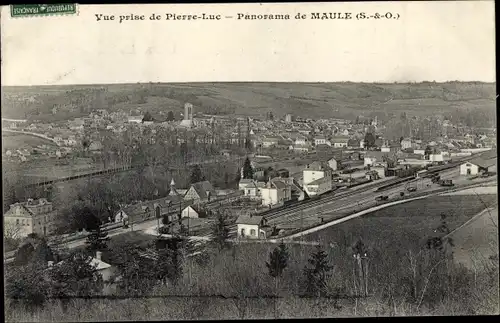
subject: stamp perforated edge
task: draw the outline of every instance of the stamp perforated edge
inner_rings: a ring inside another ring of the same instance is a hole
[[[75,12],[73,13],[51,13],[37,14],[21,16],[13,16],[12,14],[13,6],[11,5],[9,6],[10,12],[10,18],[13,19],[33,18],[37,18],[51,16],[70,16],[72,15],[79,16],[79,8],[80,8],[78,3],[73,3],[75,6]]]

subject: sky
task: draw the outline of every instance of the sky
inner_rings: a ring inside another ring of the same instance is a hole
[[[259,4],[187,5],[80,5],[78,15],[19,18],[11,18],[9,6],[1,6],[1,18],[2,85],[45,85],[156,82],[360,82],[482,81],[495,82],[495,25],[493,1],[436,1],[431,2],[387,2]],[[306,14],[309,19],[313,12],[351,12],[353,16],[363,11],[369,14],[390,12],[401,15],[399,19],[379,20],[294,20],[296,13]],[[164,19],[166,13],[198,14],[202,13],[222,15],[221,21],[168,21]],[[290,14],[291,20],[242,20],[223,18],[228,15],[236,17],[238,13],[263,14]],[[115,15],[145,15],[145,21],[97,21],[94,14]],[[159,14],[163,20],[153,21],[148,19],[154,13]]]

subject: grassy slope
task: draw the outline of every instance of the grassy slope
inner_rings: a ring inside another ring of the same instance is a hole
[[[417,244],[422,245],[426,239],[434,235],[432,231],[440,225],[442,212],[447,215],[446,220],[449,228],[453,230],[484,209],[485,205],[492,205],[497,199],[497,195],[482,195],[481,200],[475,195],[466,195],[462,196],[438,196],[410,202],[382,209],[356,219],[351,220],[307,236],[306,239],[323,241],[329,243],[333,242],[339,244],[347,240],[353,243],[360,237],[369,245],[376,245],[380,241],[393,242],[397,245],[407,247]]]
[[[203,106],[226,106],[231,105],[236,108],[236,114],[243,115],[263,116],[267,112],[272,111],[280,117],[288,113],[303,117],[348,117],[353,118],[368,111],[397,114],[404,111],[414,114],[426,115],[437,112],[445,113],[456,108],[477,108],[494,109],[495,84],[477,83],[452,83],[384,84],[337,83],[202,83],[180,84],[155,84],[151,85],[160,96],[147,95],[147,103],[140,104],[120,103],[111,108],[125,111],[139,107],[156,112],[172,110],[178,112],[182,111],[183,104],[187,101],[194,103],[197,110],[204,110]],[[24,93],[34,95],[47,94],[64,97],[67,90],[97,88],[98,86],[79,85],[59,87],[5,87],[1,89],[7,93]],[[118,85],[104,85],[108,90],[108,97],[116,94],[133,93],[139,90],[152,92],[152,88],[145,84],[122,84]],[[5,100],[2,109],[2,115],[19,118],[19,112],[9,100]],[[378,105],[392,99],[389,103]]]

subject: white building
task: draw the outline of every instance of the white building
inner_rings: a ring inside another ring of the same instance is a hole
[[[244,192],[244,196],[248,197],[252,199],[256,199],[260,198],[262,185],[258,185],[258,184],[255,180],[251,179],[241,179],[239,183],[239,190],[240,190]]]
[[[10,208],[4,215],[4,229],[13,230],[19,238],[24,237],[32,233],[35,233],[41,236],[49,235],[55,229],[54,224],[57,214],[53,209],[52,203],[41,197],[39,200],[28,199],[27,202],[10,204]]]
[[[190,205],[192,206],[188,206],[182,210],[181,214],[181,218],[197,218],[204,217],[206,216],[206,212],[199,207],[195,205]]]
[[[240,215],[236,221],[237,227],[237,234],[238,238],[251,239],[266,239],[266,231],[263,229],[266,225],[266,221],[263,216],[249,215]]]
[[[183,119],[180,124],[181,127],[184,127],[189,128],[194,126],[195,125],[193,117],[194,113],[194,109],[192,104],[188,103],[185,103],[184,108],[184,112]]]
[[[462,164],[461,163],[460,170],[460,174],[463,175],[477,175],[481,173],[486,172],[496,171],[496,160],[488,160],[486,161],[479,158],[478,158]]]
[[[267,137],[263,139],[262,140],[262,147],[264,148],[268,148],[272,147],[277,146],[279,142],[279,138],[273,137]]]
[[[348,146],[348,142],[349,138],[347,137],[337,137],[331,139],[331,142],[334,148],[344,148]]]
[[[304,190],[309,196],[320,195],[332,190],[332,170],[324,166],[317,162],[307,165],[307,168],[303,170],[303,186]]]
[[[286,185],[280,182],[275,182],[269,181],[265,187],[261,188],[262,205],[271,207],[277,205],[283,205],[286,200]]]
[[[308,144],[308,142],[306,138],[304,137],[297,137],[294,142],[295,146],[304,146]]]
[[[334,171],[336,171],[338,168],[338,163],[336,159],[334,158],[332,158],[328,160],[328,166]]]
[[[331,142],[325,137],[321,136],[314,138],[315,142],[315,144],[316,146],[321,145],[326,145],[331,146]]]
[[[404,138],[401,142],[401,149],[408,149],[412,148],[412,140],[409,138]]]
[[[376,151],[370,151],[365,154],[364,159],[364,166],[381,166],[385,165],[384,159],[383,156],[387,153]]]
[[[128,122],[131,123],[142,123],[143,117],[144,116],[129,116],[128,118]]]
[[[434,162],[443,162],[444,160],[444,155],[441,151],[441,153],[431,154],[429,156],[429,161]]]

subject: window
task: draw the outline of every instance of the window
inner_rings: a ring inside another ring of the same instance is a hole
[[[16,219],[16,225],[19,225],[19,219]]]
[[[467,170],[467,175],[471,175],[471,170],[469,167]]]
[[[255,229],[251,229],[250,234],[251,236],[255,236],[256,234],[256,233]]]
[[[245,230],[243,227],[241,230],[241,236],[243,236],[244,238],[245,234]]]
[[[25,224],[25,220],[23,218],[22,223],[23,227]]]

